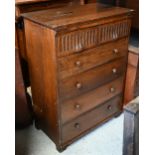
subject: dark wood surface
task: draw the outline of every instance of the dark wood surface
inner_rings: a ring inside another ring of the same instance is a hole
[[[58,31],[65,29],[65,30],[69,28],[69,26],[71,26],[76,25],[76,27],[72,27],[72,30],[79,29],[78,25],[77,27],[77,22],[79,25],[80,23],[82,24],[86,22],[92,22],[92,20],[99,20],[107,18],[112,16],[115,17],[122,15],[122,16],[129,15],[129,17],[131,13],[128,12],[132,12],[134,11],[129,9],[116,7],[110,8],[106,8],[105,5],[102,5],[98,3],[91,3],[93,4],[89,4],[81,6],[80,5],[76,6],[70,6],[62,8],[50,9],[42,11],[39,11],[27,13],[22,15],[25,19],[28,19],[36,23],[38,23],[45,26],[50,28],[54,30],[58,29]],[[91,23],[94,24],[96,23]]]
[[[124,127],[123,144],[123,155],[139,155],[139,97],[137,97],[137,98],[133,100],[128,104],[124,107]]]
[[[132,21],[132,26],[137,29],[139,29],[139,0],[126,0],[126,2],[125,6],[128,8],[134,9],[135,10],[135,14]]]
[[[114,42],[110,42],[106,44],[99,46],[95,48],[90,49],[84,52],[76,54],[77,55],[70,55],[66,57],[63,57],[58,60],[59,74],[60,78],[63,79],[76,74],[83,72],[92,68],[94,68],[100,65],[105,64],[118,58],[120,58],[126,56],[127,53],[123,51],[127,50],[128,43],[128,39],[127,38],[123,38]],[[118,50],[117,54],[116,52],[115,54],[115,50]]]
[[[125,64],[127,60],[126,57],[122,57],[124,58],[118,59],[116,60],[107,64],[104,64],[95,68],[84,72],[75,76],[61,80],[60,79],[59,86],[60,87],[59,91],[61,99],[62,100],[67,99],[81,95],[86,92],[96,88],[104,84],[117,78],[123,74],[125,72],[126,68]]]
[[[139,29],[139,0],[118,0],[118,1],[117,5],[118,3],[117,7],[118,6],[129,8],[135,10],[135,12],[132,22],[132,28]]]
[[[33,12],[34,11],[43,10],[52,8],[63,7],[68,5],[72,5],[83,4],[86,2],[83,0],[21,0],[21,2],[17,3],[16,2],[15,10],[16,15],[16,19],[20,17],[21,15],[21,13]]]
[[[124,87],[125,74],[127,62],[128,44],[132,14],[132,10],[120,8],[115,8],[107,9],[102,6],[100,8],[99,4],[89,4],[84,6],[69,6],[68,8],[52,9],[24,14],[24,21],[26,41],[27,51],[27,59],[30,72],[30,77],[32,89],[32,97],[33,97],[36,126],[44,131],[56,144],[58,150],[61,151],[74,141],[94,128],[117,114],[121,112]],[[85,54],[85,63],[84,70],[81,70],[72,72],[73,64],[70,68],[71,72],[69,74],[66,69],[63,74],[60,62],[69,59],[71,63],[78,58],[84,59],[83,58]],[[75,107],[75,102],[80,102],[85,108],[78,114],[69,107],[63,108],[70,103],[71,106]],[[97,55],[103,52],[106,57],[102,62]],[[83,87],[75,82],[82,80]],[[87,103],[92,99],[92,105]],[[68,15],[68,11],[69,9],[72,13]],[[86,69],[87,63],[91,65]],[[95,32],[102,32],[102,36],[100,34]],[[104,48],[102,52],[100,46]],[[100,114],[96,118],[96,113]],[[92,117],[94,121],[89,121]],[[121,42],[125,42],[122,46]],[[92,58],[96,58],[93,62]],[[107,55],[111,52],[110,56]],[[89,58],[89,52],[91,56]],[[84,124],[81,126],[78,124]],[[112,44],[109,48],[108,46]],[[98,63],[98,58],[100,62]]]
[[[71,122],[64,125],[62,129],[62,143],[66,143],[71,140],[78,136],[84,132],[85,132],[97,124],[104,121],[107,118],[122,110],[121,109],[120,107],[122,100],[121,102],[121,97],[115,97],[115,98],[109,101],[102,103],[104,104],[99,105],[93,109],[88,113],[86,113],[75,119]]]
[[[15,55],[15,75],[16,73],[15,80],[15,119],[16,127],[24,127],[31,124],[32,122],[32,113],[31,100],[29,95],[27,94],[24,83],[21,69],[20,60],[18,51],[16,48]]]
[[[99,2],[105,4],[107,4],[115,6],[119,6],[129,8],[135,10],[135,12],[132,22],[132,27],[138,29],[139,29],[139,0],[86,0],[86,3],[92,3]]]
[[[117,95],[121,94],[121,93],[123,94],[122,90],[123,86],[123,77],[121,77],[113,81],[98,88],[88,92],[80,96],[66,101],[62,104],[61,105],[62,113],[61,118],[62,116],[62,123],[66,123],[66,122],[71,120],[82,114],[83,114],[90,110],[95,108],[95,107],[100,105],[106,101],[109,100]],[[113,88],[116,90],[113,92],[111,92],[110,89]]]
[[[133,46],[129,46],[128,63],[126,78],[125,90],[124,95],[124,104],[127,104],[128,103],[135,98],[135,97],[139,95],[139,48]]]

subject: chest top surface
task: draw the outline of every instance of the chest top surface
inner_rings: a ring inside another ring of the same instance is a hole
[[[23,17],[32,21],[48,27],[52,29],[54,29],[65,26],[72,25],[79,23],[87,22],[101,19],[105,19],[111,17],[115,17],[123,15],[128,15],[130,16],[132,14],[133,10],[125,8],[116,7],[112,7],[110,8],[98,3],[91,3],[93,4],[82,5],[84,6],[78,5],[69,5],[65,7],[55,9],[51,9],[39,11],[34,12],[26,13],[22,15]]]

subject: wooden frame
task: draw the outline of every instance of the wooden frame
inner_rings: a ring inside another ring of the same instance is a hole
[[[132,101],[127,105],[124,108],[124,125],[123,142],[123,155],[139,155],[139,99],[138,97]]]
[[[139,87],[138,82],[139,75],[138,77],[139,71],[139,49],[133,46],[129,46],[128,63],[126,78],[125,90],[124,95],[124,104],[126,104],[134,98],[135,98],[138,93],[139,92],[135,92],[136,89],[138,91],[137,87]]]

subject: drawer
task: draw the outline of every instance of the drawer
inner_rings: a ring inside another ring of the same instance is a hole
[[[86,49],[94,47],[103,43],[116,40],[129,35],[130,31],[130,24],[131,24],[129,19],[125,20],[110,23],[96,26],[88,28],[82,29],[68,33],[62,34],[57,35],[56,40],[57,54],[59,57],[68,55],[74,53],[82,51]]]
[[[80,95],[97,87],[98,87],[103,84],[113,80],[115,79],[124,73],[126,68],[126,58],[123,57],[123,58],[118,59],[103,65],[99,66],[95,68],[82,73],[72,77],[62,80],[59,81],[59,95],[61,99],[60,99],[61,101],[67,99]]]
[[[122,93],[123,91],[124,79],[125,78],[121,77],[117,79],[96,89],[80,96],[62,103],[61,106],[61,119],[63,124],[66,124],[64,123],[68,122],[84,113],[91,110],[92,109],[98,106],[115,96]]]
[[[76,54],[60,58],[58,60],[59,75],[60,79],[63,79],[76,74],[80,73],[89,69],[105,63],[107,63],[107,62],[123,56],[127,55],[128,47],[128,38],[124,38],[114,42],[107,43],[98,47]]]
[[[121,111],[122,97],[118,96],[97,107],[91,111],[90,111],[84,115],[81,116],[71,122],[67,124],[62,127],[62,142],[64,143],[68,142],[68,141],[78,137],[79,136],[90,130],[97,125],[101,123],[105,120],[111,117],[116,113]]]

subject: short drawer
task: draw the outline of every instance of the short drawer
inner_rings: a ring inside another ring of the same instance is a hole
[[[59,90],[60,100],[63,100],[75,97],[84,93],[100,86],[103,84],[111,81],[122,75],[125,71],[126,67],[126,58],[124,57],[108,63],[104,65],[99,66],[95,68],[82,73],[72,77],[62,80],[59,81]]]
[[[87,50],[81,53],[76,54],[60,58],[58,60],[59,75],[60,79],[63,79],[76,74],[80,73],[89,69],[97,66],[108,62],[109,61],[122,57],[126,55],[127,55],[128,49],[128,38],[124,38],[117,41],[108,43],[92,49]]]
[[[123,91],[124,79],[125,78],[121,77],[117,79],[96,89],[87,93],[84,94],[80,96],[62,103],[61,106],[61,119],[63,124],[72,120],[88,111],[89,111],[105,102],[110,99],[117,95],[122,93]]]
[[[83,29],[79,29],[79,30],[68,33],[57,35],[56,40],[56,45],[57,49],[58,57],[65,56],[71,54],[80,52],[86,49],[94,47],[100,45],[100,44],[112,41],[128,36],[130,32],[130,26],[131,22],[128,18],[127,20],[123,20],[111,23],[99,25],[96,26]]]
[[[120,112],[121,108],[122,101],[122,97],[118,96],[97,107],[91,111],[90,111],[84,115],[81,116],[69,123],[63,126],[62,131],[62,142],[65,143],[68,141],[78,137],[102,122],[107,119],[113,116],[115,113]]]

